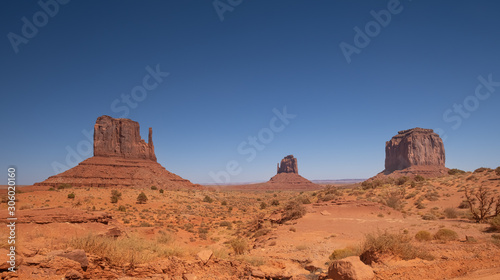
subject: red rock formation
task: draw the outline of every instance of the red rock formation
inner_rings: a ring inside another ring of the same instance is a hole
[[[277,174],[284,173],[294,173],[298,174],[298,169],[297,160],[293,155],[289,155],[282,159],[281,164],[282,165],[278,164],[277,169]]]
[[[73,168],[35,184],[35,186],[47,186],[56,187],[62,184],[70,184],[75,187],[110,187],[114,186],[133,187],[144,187],[157,186],[158,188],[171,189],[190,188],[194,187],[201,188],[201,186],[194,185],[189,181],[184,179],[179,176],[168,171],[156,161],[152,137],[152,128],[149,129],[148,143],[141,139],[139,132],[139,123],[128,119],[117,119],[107,116],[102,116],[97,119],[94,129],[94,156],[83,161]]]
[[[413,128],[407,130],[399,131],[397,135],[393,137],[390,141],[386,142],[386,152],[385,169],[384,173],[390,173],[397,170],[402,170],[414,166],[434,166],[438,168],[444,168],[445,164],[445,155],[444,146],[442,141],[438,134],[434,133],[432,129]]]
[[[94,127],[94,156],[101,156],[105,157],[116,156],[124,158],[141,159],[148,159],[156,161],[156,157],[154,153],[154,147],[152,141],[152,128],[149,128],[149,141],[147,144],[140,136],[140,128],[138,123],[129,119],[117,119],[107,116],[102,116],[98,118]]]

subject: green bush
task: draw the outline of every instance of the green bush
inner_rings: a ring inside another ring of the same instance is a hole
[[[118,211],[125,212],[126,212],[126,207],[122,205],[121,204],[118,208]]]
[[[74,193],[70,193],[70,195],[69,193],[67,197],[70,199],[74,199],[75,198],[75,194]]]
[[[151,186],[151,190],[156,190],[159,189],[155,186]]]
[[[273,201],[272,199],[271,205],[274,206],[279,206],[280,204],[280,202],[278,200],[274,199]]]
[[[160,189],[159,192],[161,194],[165,193],[164,192],[164,189]]]
[[[141,204],[145,204],[146,203],[148,199],[145,193],[143,192],[142,192],[138,195],[137,199],[137,203]]]
[[[442,241],[453,241],[458,239],[458,235],[455,231],[448,229],[444,228],[439,230],[434,235],[434,239]]]
[[[227,205],[227,201],[225,200],[221,202],[222,207],[223,206],[226,206]]]
[[[482,167],[479,168],[474,171],[474,173],[479,173],[487,171],[491,171],[493,169]]]
[[[267,204],[265,202],[261,202],[260,207],[260,209],[264,209],[267,208]]]
[[[410,178],[406,176],[402,176],[402,177],[397,178],[396,183],[398,185],[402,185],[408,181],[409,181]]]
[[[415,238],[416,240],[421,242],[422,241],[430,241],[432,238],[432,236],[430,232],[422,230],[423,231],[420,231],[415,234]]]
[[[72,188],[72,185],[67,183],[62,184],[58,185],[57,189],[62,190],[60,189],[65,189]]]

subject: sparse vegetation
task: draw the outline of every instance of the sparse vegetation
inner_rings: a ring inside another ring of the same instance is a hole
[[[445,209],[444,208],[444,213],[446,217],[446,218],[453,219],[457,218],[458,216],[458,211],[455,209],[457,208],[449,207]]]
[[[448,170],[448,174],[451,175],[457,175],[464,174],[465,172],[465,171],[458,169],[455,168],[453,169]]]
[[[425,178],[424,177],[420,175],[416,175],[414,179],[416,182],[420,182],[425,181]]]
[[[304,206],[298,202],[296,201],[291,201],[284,207],[283,212],[282,222],[301,218],[302,217],[306,214],[306,210]]]
[[[234,251],[237,255],[241,255],[245,253],[248,249],[248,243],[246,239],[240,238],[234,238],[230,243],[231,246]]]
[[[432,236],[430,232],[423,230],[421,231],[420,231],[415,234],[415,238],[416,240],[421,242],[424,241],[428,241],[432,240]]]
[[[479,173],[487,171],[491,171],[493,169],[482,167],[477,169],[473,172],[475,173]]]
[[[117,190],[112,190],[111,193],[111,203],[116,203],[121,199],[122,193]]]
[[[499,176],[500,176],[500,166],[496,168],[495,171],[496,175]]]
[[[416,258],[419,258],[432,261],[433,257],[424,251],[416,247],[411,244],[411,238],[407,235],[384,232],[384,233],[379,232],[376,234],[367,234],[362,249],[361,259],[369,263],[374,260],[381,254],[392,254],[400,257],[404,260],[408,260]]]
[[[140,204],[144,204],[146,203],[148,199],[145,193],[143,192],[142,192],[138,195],[137,199],[137,203]]]
[[[441,229],[440,229],[434,234],[433,238],[437,240],[444,241],[453,241],[458,239],[458,234],[454,231],[449,229],[443,228]]]
[[[63,183],[65,184],[61,184],[57,186],[58,191],[59,190],[72,188],[72,185],[67,183]]]
[[[491,225],[491,230],[498,231],[500,232],[500,215],[497,215],[497,216],[490,219],[489,221],[490,227]]]
[[[75,198],[75,194],[73,192],[67,195],[69,196],[66,196],[70,199],[74,199]]]
[[[210,196],[206,195],[203,200],[203,202],[212,203],[214,201]]]
[[[151,186],[151,190],[157,190],[159,189],[155,186]]]
[[[481,223],[486,221],[486,220],[500,215],[500,195],[494,196],[493,192],[491,189],[481,186],[476,189],[470,190],[466,186],[465,190],[465,194],[466,200],[469,206],[470,213],[475,221]]]
[[[330,260],[336,260],[345,258],[351,256],[355,256],[360,255],[360,248],[351,247],[347,247],[342,249],[337,249],[333,251],[331,255],[329,257]]]

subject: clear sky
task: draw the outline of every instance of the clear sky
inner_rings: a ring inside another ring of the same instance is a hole
[[[96,118],[102,115],[130,118],[140,123],[142,137],[146,140],[148,127],[153,127],[157,160],[167,169],[195,183],[214,183],[211,174],[230,171],[230,182],[247,182],[267,180],[275,174],[277,162],[290,153],[298,158],[299,173],[309,179],[369,178],[384,169],[385,143],[400,130],[419,127],[436,129],[445,139],[446,167],[470,170],[483,166],[496,167],[500,165],[500,35],[500,1],[309,1],[220,0],[216,1],[84,1],[42,0],[38,1],[5,1],[0,10],[0,76],[1,108],[0,184],[7,184],[7,166],[17,166],[18,184],[30,184],[44,180],[90,156],[87,137],[83,130],[92,131]],[[257,138],[252,145],[249,137]]]

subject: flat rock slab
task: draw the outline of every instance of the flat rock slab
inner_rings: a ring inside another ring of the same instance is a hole
[[[96,211],[90,211],[68,208],[41,208],[39,209],[20,210],[16,211],[17,223],[34,223],[38,224],[61,223],[81,223],[94,222],[107,224],[112,220],[112,216],[106,212]],[[3,211],[0,214],[0,220],[6,224],[8,215],[7,211]]]

